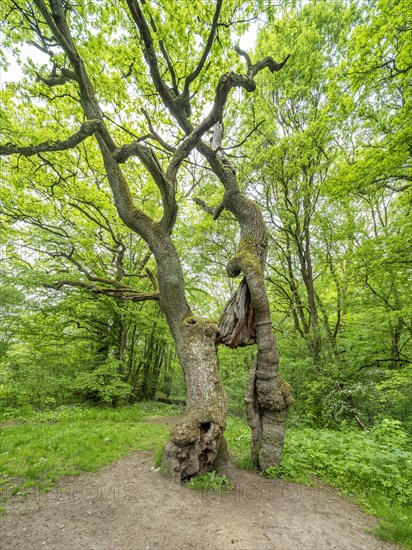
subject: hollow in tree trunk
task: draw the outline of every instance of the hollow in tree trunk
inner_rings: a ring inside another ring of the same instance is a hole
[[[180,480],[188,480],[196,474],[209,472],[212,468],[216,470],[216,460],[225,463],[225,444],[223,436],[226,424],[227,402],[225,392],[218,373],[218,362],[215,341],[217,329],[216,325],[207,320],[189,317],[181,325],[181,343],[178,352],[184,371],[187,390],[186,407],[183,421],[173,428],[164,449],[163,464],[174,478]]]

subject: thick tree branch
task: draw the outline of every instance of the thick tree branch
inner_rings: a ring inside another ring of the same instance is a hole
[[[289,54],[281,63],[277,63],[270,55],[252,65],[250,57],[247,53],[238,46],[235,46],[235,51],[246,60],[247,68],[247,75],[250,79],[254,79],[257,73],[266,68],[268,68],[272,73],[280,70],[283,68],[290,56]]]
[[[177,172],[182,162],[188,157],[192,150],[196,148],[204,134],[217,124],[221,124],[223,116],[223,111],[230,91],[234,88],[240,87],[249,92],[253,92],[256,87],[255,82],[247,76],[231,72],[228,72],[220,77],[215,93],[215,97],[212,109],[203,121],[188,134],[186,138],[175,152],[167,171],[166,176],[169,181],[174,182],[176,178]],[[227,169],[228,164],[224,159],[220,159]]]
[[[63,49],[69,58],[71,63],[77,66],[80,59],[77,53],[70,35],[65,18],[64,12],[60,0],[50,0],[51,13],[43,0],[34,0],[34,2],[52,32],[55,39]]]
[[[197,197],[193,197],[193,202],[199,206],[205,212],[209,214],[214,215],[216,210],[215,208],[209,206],[201,199]]]
[[[45,152],[62,151],[74,148],[88,137],[99,131],[101,126],[101,121],[97,120],[89,120],[81,125],[80,130],[65,140],[53,142],[46,141],[38,145],[26,146],[4,145],[0,145],[0,156],[6,156],[16,154],[20,154],[24,156],[29,157],[36,154]]]
[[[142,42],[144,57],[149,66],[152,79],[156,89],[163,101],[166,107],[170,109],[173,114],[176,110],[180,110],[177,106],[175,100],[169,90],[160,73],[157,57],[154,47],[153,41],[149,27],[137,0],[126,0],[130,13],[135,24],[139,31]],[[186,124],[186,130],[188,127]]]
[[[72,71],[66,68],[60,68],[60,75],[57,75],[57,68],[54,64],[51,74],[47,78],[43,77],[38,73],[36,73],[37,77],[37,81],[41,81],[48,86],[51,87],[62,85],[69,81],[77,81],[76,74]]]
[[[217,220],[224,209],[224,205],[222,201],[216,208],[214,208],[209,206],[201,199],[197,197],[193,198],[193,202],[199,206],[207,213],[212,215],[214,220]]]
[[[124,145],[114,151],[113,156],[118,163],[123,163],[132,156],[137,156],[150,174],[161,192],[164,212],[161,224],[169,233],[172,229],[177,217],[177,207],[173,183],[164,172],[155,154],[151,148],[134,141],[133,143]]]

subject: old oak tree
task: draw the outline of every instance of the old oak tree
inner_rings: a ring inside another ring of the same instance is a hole
[[[266,69],[273,73],[282,69],[288,58],[277,64],[271,56],[254,63],[246,52],[237,47],[236,52],[247,66],[245,72],[227,72],[219,76],[219,56],[229,45],[231,24],[243,17],[236,3],[219,0],[202,7],[201,16],[195,17],[190,8],[169,1],[160,6],[147,1],[127,0],[115,6],[108,2],[91,3],[62,0],[16,1],[4,2],[3,13],[6,23],[5,44],[11,48],[28,43],[47,56],[48,62],[40,67],[32,66],[22,84],[41,100],[22,112],[18,124],[5,130],[0,155],[19,159],[32,157],[31,170],[44,166],[44,157],[52,167],[58,153],[76,151],[79,163],[96,163],[97,169],[102,169],[109,185],[117,212],[123,223],[146,242],[156,261],[158,286],[153,293],[141,294],[124,287],[124,298],[134,300],[158,300],[168,324],[184,374],[187,390],[187,405],[183,419],[172,431],[164,449],[163,464],[176,479],[183,480],[225,464],[227,452],[224,437],[227,401],[218,370],[217,345],[233,347],[257,343],[257,353],[251,368],[246,400],[248,421],[252,431],[251,459],[262,469],[279,462],[283,444],[287,408],[292,402],[289,385],[278,375],[278,356],[264,279],[264,273],[268,242],[266,226],[260,209],[239,187],[235,170],[222,147],[224,110],[231,91],[237,87],[251,93],[256,89],[255,75]],[[182,262],[174,245],[172,236],[178,214],[178,177],[196,150],[222,188],[222,203],[215,209],[207,205],[207,197],[197,197],[198,205],[208,210],[216,220],[225,208],[235,217],[240,227],[240,238],[237,251],[225,268],[229,277],[242,277],[238,289],[226,305],[218,325],[212,320],[195,317],[187,298]],[[145,209],[135,190],[135,175],[142,167],[156,185],[161,199],[161,216],[155,217]],[[103,285],[107,293],[123,293],[120,280]],[[100,156],[86,153],[94,147],[94,137]],[[156,130],[156,113],[163,132]],[[60,118],[56,105],[65,106]],[[36,111],[43,113],[43,122],[36,118]]]

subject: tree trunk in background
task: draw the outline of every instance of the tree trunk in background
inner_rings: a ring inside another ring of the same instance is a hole
[[[163,375],[159,386],[159,390],[167,399],[170,395],[172,390],[173,376],[173,364],[175,353],[173,348],[168,343],[167,347],[167,351],[165,357],[163,369]]]

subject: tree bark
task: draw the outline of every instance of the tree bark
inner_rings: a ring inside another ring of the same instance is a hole
[[[179,339],[181,343],[177,349],[184,372],[187,390],[186,409],[182,422],[172,429],[169,440],[165,445],[163,457],[163,463],[173,478],[180,481],[187,480],[197,474],[210,471],[225,445],[223,435],[226,423],[227,401],[224,389],[218,374],[218,362],[215,342],[217,327],[211,321],[189,317],[181,324]]]
[[[267,250],[267,229],[260,208],[252,201],[243,196],[239,191],[235,193],[233,191],[225,193],[224,206],[236,216],[241,228],[241,238],[237,253],[227,265],[227,272],[230,277],[235,277],[243,272],[244,278],[240,286],[246,284],[248,292],[241,293],[244,298],[243,308],[239,308],[238,302],[232,298],[225,310],[223,322],[227,318],[236,314],[230,310],[245,311],[248,319],[250,315],[249,295],[253,309],[254,326],[257,348],[257,355],[250,372],[250,377],[246,397],[246,409],[248,422],[252,432],[251,459],[261,470],[279,463],[283,447],[287,409],[293,403],[290,386],[278,374],[278,352],[272,327],[269,302],[263,275]],[[245,321],[245,327],[249,324]]]
[[[217,457],[221,460],[221,452],[224,447],[223,436],[226,424],[227,400],[224,389],[219,377],[217,351],[215,342],[217,330],[216,325],[210,321],[194,317],[186,300],[183,275],[180,260],[170,238],[166,235],[161,233],[152,245],[157,264],[160,295],[160,305],[165,315],[175,342],[176,351],[183,369],[187,392],[186,408],[182,421],[171,430],[170,437],[164,448],[163,465],[174,479],[181,481],[189,479],[196,474],[207,472],[211,470]]]

